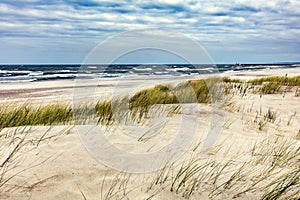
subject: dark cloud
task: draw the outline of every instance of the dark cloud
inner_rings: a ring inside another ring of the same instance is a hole
[[[256,8],[249,6],[237,6],[239,7],[234,7],[230,9],[231,11],[236,12],[256,12],[254,13],[258,12],[261,12],[262,10],[263,9]]]
[[[168,13],[172,13],[185,12],[189,12],[189,9],[185,6],[181,4],[176,4],[172,5],[168,4],[150,3],[146,4],[141,4],[140,7],[141,8],[145,10],[157,11],[161,11],[162,10]]]

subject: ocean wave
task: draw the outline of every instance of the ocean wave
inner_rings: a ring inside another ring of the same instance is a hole
[[[228,73],[234,71],[266,69],[271,68],[289,68],[300,67],[300,64],[243,64],[239,65],[222,64],[218,65],[146,65],[142,66],[132,65],[111,65],[107,66],[103,65],[90,65],[82,68],[80,65],[0,65],[0,83],[20,82],[46,81],[50,80],[81,79],[113,78],[122,77],[142,77],[146,76],[157,77],[161,76],[165,77],[174,76],[192,76],[200,74],[212,73],[218,71],[221,73]]]

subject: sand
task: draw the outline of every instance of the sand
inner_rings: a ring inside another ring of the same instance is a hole
[[[192,158],[198,159],[199,165],[214,162],[198,172],[204,177],[189,199],[230,199],[234,197],[238,199],[260,199],[266,192],[264,181],[260,182],[258,187],[239,195],[236,195],[250,186],[253,180],[263,177],[261,173],[270,165],[271,157],[265,156],[264,160],[260,159],[264,153],[272,155],[271,149],[286,144],[290,146],[289,153],[294,153],[300,145],[300,140],[296,138],[300,129],[299,97],[296,97],[293,90],[284,94],[260,95],[249,92],[244,96],[236,91],[224,109],[224,121],[221,131],[212,148],[205,155],[202,147],[209,131],[213,126],[212,122],[213,110],[210,105],[187,105],[181,113],[164,117],[162,130],[156,135],[138,141],[140,132],[134,132],[122,134],[122,130],[131,130],[130,126],[103,128],[103,132],[108,140],[122,151],[134,154],[145,154],[160,151],[162,147],[172,144],[184,122],[186,126],[184,131],[195,130],[192,140],[192,144],[176,161],[177,165],[171,166],[163,173],[159,171],[144,173],[122,173],[113,167],[106,166],[87,150],[79,136],[76,126],[66,125],[50,127],[46,126],[7,128],[0,131],[1,146],[0,152],[3,152],[0,159],[1,163],[21,139],[25,138],[20,149],[9,163],[5,171],[1,171],[4,180],[10,179],[0,187],[0,199],[184,199],[184,192],[188,189],[189,181],[177,192],[170,189],[175,176],[183,162],[187,163]],[[185,78],[154,80],[147,79],[119,81],[109,79],[95,83],[68,81],[56,81],[35,83],[13,84],[4,84],[0,92],[0,99],[1,103],[22,102],[41,103],[64,102],[72,103],[74,96],[74,86],[78,88],[93,88],[97,85],[94,99],[100,98],[104,99],[118,93],[132,93],[138,89],[159,83],[166,83],[179,81]],[[238,72],[225,73],[221,75],[244,79],[273,75],[285,75],[292,76],[299,75],[299,67],[290,69],[281,69]],[[266,176],[274,179],[282,174],[287,173],[299,164],[299,155],[296,155],[288,161],[277,165],[273,175]],[[232,180],[225,189],[221,190],[218,186],[231,177],[242,165],[241,180]],[[123,165],[128,165],[128,160],[117,155],[106,155],[111,161]],[[276,119],[271,122],[264,120],[264,116],[269,110],[276,113]],[[231,166],[218,176],[218,181],[212,185],[213,179],[226,163]],[[158,177],[167,177],[165,182],[154,184]],[[300,188],[296,185],[289,194],[295,195],[294,191]],[[172,148],[180,149],[180,143]],[[152,165],[148,163],[142,163],[142,166]],[[157,130],[154,125],[150,130]],[[182,142],[186,136],[182,134]],[[162,157],[168,155],[158,154]]]
[[[92,92],[96,99],[102,99],[107,98],[113,95],[117,97],[118,92],[131,93],[144,87],[148,87],[160,83],[177,83],[185,80],[203,78],[211,76],[229,76],[234,78],[245,79],[245,80],[257,77],[270,76],[274,75],[283,76],[294,76],[299,75],[299,68],[288,68],[284,69],[280,69],[247,71],[230,72],[219,74],[203,75],[199,76],[177,77],[162,78],[158,77],[149,79],[148,77],[132,78],[121,79],[111,78],[104,79],[100,81],[80,81],[74,80],[52,81],[36,82],[14,83],[9,83],[1,84],[2,86],[0,90],[0,102],[18,102],[23,103],[27,101],[40,104],[41,103],[66,102],[72,102],[76,88],[82,89],[89,88],[94,88],[96,90]]]

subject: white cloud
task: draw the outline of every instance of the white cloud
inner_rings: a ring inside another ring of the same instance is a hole
[[[272,0],[268,1],[262,0],[218,0],[214,1],[208,0],[195,1],[189,0],[180,0],[132,1],[130,5],[123,2],[113,2],[106,0],[91,0],[83,2],[78,0],[66,1],[53,1],[46,4],[39,1],[30,0],[11,3],[7,0],[4,0],[0,5],[0,36],[5,37],[17,38],[24,37],[35,38],[33,37],[55,38],[62,37],[87,38],[91,39],[115,34],[124,31],[137,29],[160,28],[181,32],[201,41],[207,44],[215,44],[215,42],[220,42],[229,43],[233,41],[244,41],[255,38],[260,41],[272,39],[274,40],[292,40],[296,43],[300,43],[300,39],[298,38],[300,26],[300,9],[295,9],[300,7],[300,1],[296,0],[284,0],[286,1]],[[95,7],[95,3],[100,5]]]

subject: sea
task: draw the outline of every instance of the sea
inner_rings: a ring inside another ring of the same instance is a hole
[[[99,65],[95,65],[63,64],[44,64],[40,65],[36,64],[32,65],[27,64],[25,65],[0,65],[0,83],[29,82],[31,82],[61,80],[87,79],[104,78],[133,77],[145,76],[149,77],[154,76],[186,76],[202,74],[219,73],[225,73],[237,71],[248,71],[264,69],[285,68],[293,68],[300,67],[299,63],[289,64],[228,64],[206,65],[177,64],[157,65],[151,64],[141,65],[135,64],[131,65],[127,64]]]

